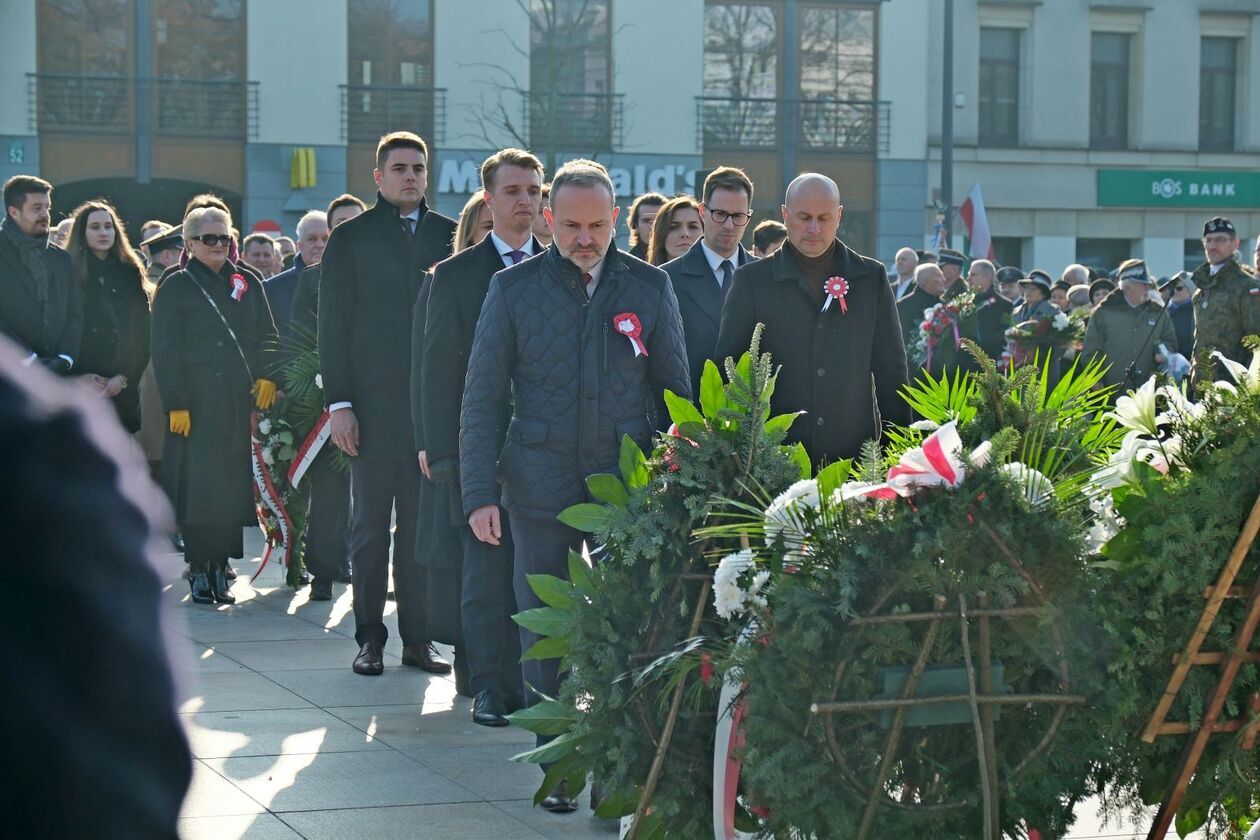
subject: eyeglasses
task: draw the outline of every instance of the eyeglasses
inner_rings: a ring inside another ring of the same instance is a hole
[[[723,210],[710,208],[706,203],[705,206],[714,221],[719,224],[723,224],[729,219],[738,227],[746,226],[752,217],[751,213],[730,213]]]
[[[190,238],[209,247],[223,246],[227,246],[231,244],[233,240],[232,236],[228,234],[204,234]]]

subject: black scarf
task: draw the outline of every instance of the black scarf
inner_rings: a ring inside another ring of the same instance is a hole
[[[36,298],[41,310],[46,308],[50,285],[50,278],[46,258],[46,253],[49,246],[47,235],[40,237],[25,234],[7,214],[0,224],[0,231],[10,239],[31,276],[35,287]]]

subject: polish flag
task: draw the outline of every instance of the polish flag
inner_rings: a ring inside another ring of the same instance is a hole
[[[959,209],[959,213],[968,232],[969,246],[969,256],[976,258],[983,258],[991,261],[995,259],[995,253],[992,243],[992,239],[979,183],[976,181],[964,202]]]

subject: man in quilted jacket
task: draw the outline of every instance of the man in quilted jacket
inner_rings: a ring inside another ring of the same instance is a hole
[[[527,583],[526,575],[544,573],[567,579],[567,554],[581,545],[582,534],[557,521],[556,515],[567,507],[587,500],[585,478],[593,473],[616,472],[621,439],[627,435],[644,450],[650,450],[653,434],[669,425],[662,398],[665,388],[689,398],[690,383],[682,322],[673,288],[666,272],[626,256],[612,244],[618,211],[611,180],[603,165],[578,159],[561,166],[553,180],[546,216],[555,238],[546,253],[495,274],[475,330],[462,406],[459,450],[463,508],[475,537],[495,546],[502,536],[499,502],[508,516],[514,545],[514,591],[520,611],[543,606]],[[523,677],[533,701],[556,694],[560,679],[558,659],[523,662]],[[575,807],[561,784],[542,803],[547,810],[563,812]],[[521,629],[521,648],[527,651],[540,637]],[[501,427],[503,416],[511,416],[505,433]]]

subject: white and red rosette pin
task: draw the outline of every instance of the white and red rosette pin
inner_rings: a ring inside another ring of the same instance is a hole
[[[230,279],[232,289],[231,294],[232,299],[239,302],[243,297],[247,291],[249,286],[247,279],[240,273],[233,273]]]
[[[847,314],[847,306],[846,297],[850,287],[845,277],[835,276],[827,279],[824,284],[825,297],[821,311],[827,311],[833,300],[838,301],[842,314]]]
[[[642,326],[640,320],[634,312],[625,312],[614,316],[613,321],[613,327],[617,332],[626,336],[631,343],[636,357],[649,355],[642,339]]]

